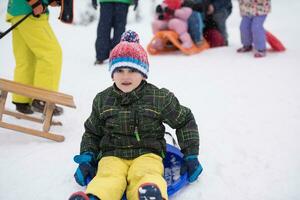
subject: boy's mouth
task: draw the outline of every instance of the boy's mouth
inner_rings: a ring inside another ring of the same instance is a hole
[[[131,85],[131,82],[123,82],[122,85],[127,86]]]

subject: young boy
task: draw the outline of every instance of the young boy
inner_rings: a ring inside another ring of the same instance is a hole
[[[74,175],[77,182],[83,186],[87,184],[87,179],[92,179],[87,186],[86,192],[76,192],[68,200],[87,200],[91,199],[112,200],[120,200],[125,191],[128,200],[148,199],[167,200],[167,184],[163,177],[164,169],[162,160],[166,152],[166,142],[164,138],[165,131],[164,122],[176,130],[178,140],[185,162],[180,173],[188,172],[188,179],[191,183],[196,180],[201,172],[202,168],[198,160],[199,144],[198,128],[193,115],[187,107],[180,105],[175,95],[166,89],[160,89],[146,81],[149,69],[147,54],[139,43],[138,35],[132,31],[127,31],[122,36],[121,42],[113,49],[110,55],[109,68],[114,84],[110,87],[96,95],[93,102],[92,113],[85,123],[85,132],[82,138],[80,152],[74,159],[79,165]]]

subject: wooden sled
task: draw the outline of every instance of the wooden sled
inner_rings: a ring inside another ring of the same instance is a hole
[[[283,51],[287,50],[286,49],[279,39],[272,34],[268,31],[266,29],[265,33],[266,31],[266,39],[269,45],[271,46],[272,50],[280,52]]]
[[[191,48],[187,49],[183,47],[179,39],[179,37],[177,33],[173,31],[160,31],[159,33],[158,31],[150,42],[147,47],[147,51],[152,55],[162,54],[174,51],[179,50],[185,54],[188,55],[190,55],[198,53],[210,47],[207,41],[205,39],[203,42],[201,45],[202,46],[196,46],[194,43],[193,46]],[[152,47],[154,43],[157,39],[159,39],[162,41],[163,45],[164,48],[162,50],[158,50]]]
[[[69,107],[76,108],[72,96],[65,94],[57,92],[50,91],[18,83],[10,80],[0,79],[0,127],[17,131],[32,135],[41,137],[53,140],[59,142],[64,141],[64,136],[55,134],[49,132],[51,125],[62,125],[62,123],[57,121],[52,121],[53,112],[56,104],[57,104]],[[31,98],[41,100],[46,102],[44,112],[41,118],[23,114],[18,112],[8,111],[10,110],[5,109],[5,105],[8,93],[9,92],[19,94]],[[30,121],[44,124],[43,125],[43,129],[42,131],[13,124],[7,123],[2,120],[2,117],[4,114]]]

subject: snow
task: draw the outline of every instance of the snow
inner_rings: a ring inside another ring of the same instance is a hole
[[[171,55],[149,56],[150,64],[149,82],[169,89],[175,93],[182,103],[192,109],[199,127],[201,142],[199,158],[203,166],[204,170],[198,181],[186,187],[170,199],[179,200],[233,200],[252,200],[256,199],[271,200],[295,200],[300,198],[300,156],[299,134],[300,130],[300,78],[299,58],[300,46],[299,41],[300,27],[296,25],[299,18],[300,2],[296,0],[283,1],[279,0],[272,0],[272,12],[266,20],[265,27],[282,41],[287,48],[287,52],[279,53],[269,52],[265,58],[255,59],[252,54],[237,54],[236,49],[240,47],[239,34],[239,25],[240,19],[237,2],[234,0],[233,12],[228,21],[230,47],[210,49],[197,55],[187,56],[177,53]],[[95,55],[94,46],[97,25],[96,21],[87,26],[74,26],[63,24],[57,20],[59,10],[51,9],[51,23],[63,49],[63,67],[60,91],[74,96],[77,109],[65,108],[65,115],[54,118],[63,122],[63,127],[52,127],[51,131],[66,136],[66,141],[60,143],[0,128],[0,199],[11,200],[21,199],[28,200],[42,200],[67,199],[73,192],[84,189],[76,184],[72,176],[77,166],[71,158],[78,153],[83,129],[83,122],[89,116],[93,97],[99,92],[112,84],[108,70],[108,65],[98,66],[93,65]],[[146,47],[152,36],[150,23],[151,19],[151,1],[140,1],[142,17],[141,23],[135,22],[133,12],[131,7],[127,28],[137,31],[140,35],[142,45]],[[0,42],[0,78],[13,79],[14,58],[12,53],[11,34],[7,34]],[[6,1],[0,1],[0,30],[5,30],[11,25],[4,21]],[[39,128],[39,125],[5,116],[4,121]],[[84,2],[75,1],[77,16],[84,11]],[[9,99],[6,105],[13,109]]]

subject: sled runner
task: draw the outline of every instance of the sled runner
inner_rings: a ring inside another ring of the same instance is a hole
[[[0,79],[0,127],[17,131],[32,135],[41,137],[53,140],[59,142],[64,141],[64,136],[55,134],[49,132],[51,125],[62,125],[62,123],[57,121],[52,121],[53,112],[56,104],[57,104],[69,107],[76,108],[72,96],[65,94],[34,87],[32,86],[21,84],[10,80]],[[5,108],[5,103],[7,98],[8,92],[19,94],[28,97],[35,99],[41,100],[46,102],[46,103],[43,115],[41,118],[30,116],[17,112],[10,111]],[[42,131],[18,125],[8,123],[3,121],[2,117],[4,114],[30,121],[44,124],[43,125],[43,129]]]
[[[285,51],[286,48],[284,46],[281,42],[281,41],[268,31],[266,29],[266,39],[268,43],[274,51],[279,51],[277,52]]]
[[[173,31],[158,31],[154,36],[150,43],[148,44],[147,49],[148,52],[153,55],[161,54],[171,52],[176,50],[180,50],[182,52],[187,55],[195,54],[209,48],[209,43],[205,40],[203,40],[203,42],[200,46],[196,46],[195,44],[190,48],[188,49],[183,47],[179,39],[179,38],[178,34]],[[153,45],[156,41],[157,40],[161,40],[163,45],[163,49],[159,50],[154,48]]]

